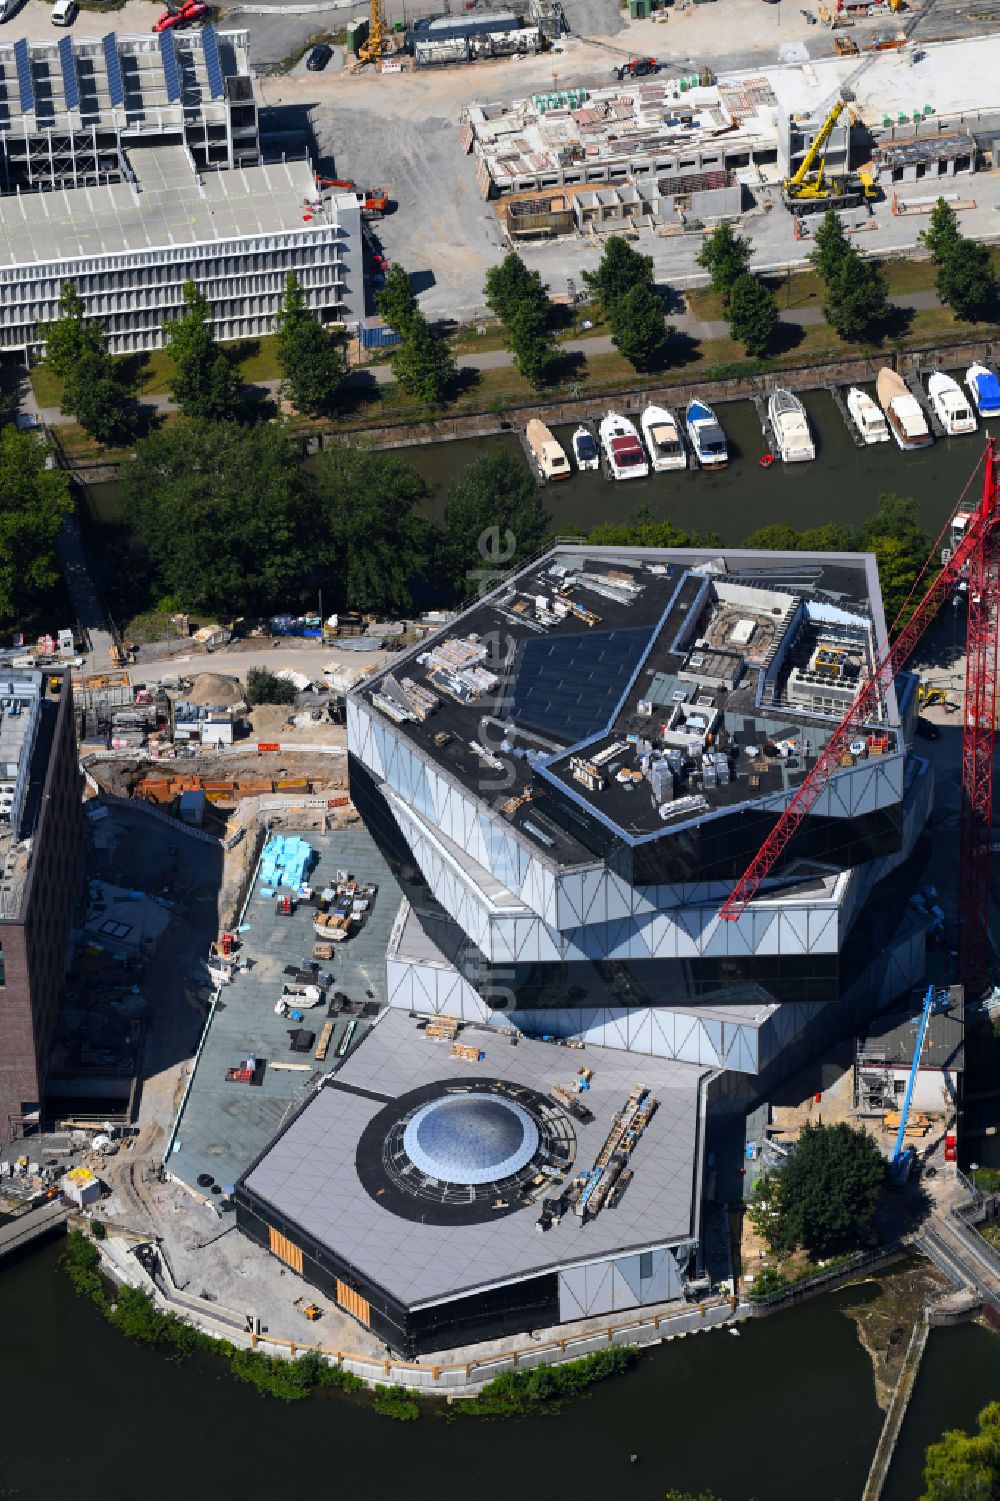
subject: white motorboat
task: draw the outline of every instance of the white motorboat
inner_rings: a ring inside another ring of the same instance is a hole
[[[985,418],[1000,416],[1000,380],[995,373],[983,365],[974,362],[967,370],[965,380],[974,404],[980,415]]]
[[[777,388],[770,396],[768,402],[768,415],[779,454],[783,462],[789,463],[809,461],[815,459],[816,451],[804,405],[799,398],[785,388]]]
[[[876,388],[878,399],[885,413],[890,430],[900,449],[907,451],[930,446],[934,441],[920,404],[910,392],[901,376],[889,367],[884,367],[877,373]]]
[[[600,424],[600,442],[612,478],[619,480],[649,476],[649,464],[635,427],[628,419],[610,410]]]
[[[654,473],[686,469],[687,461],[682,433],[675,417],[667,408],[650,404],[643,412],[640,423],[642,434]]]
[[[530,419],[526,425],[525,434],[526,440],[540,475],[545,482],[568,479],[571,473],[569,462],[564,450],[554,437],[550,429],[538,419]]]
[[[929,377],[927,387],[930,404],[948,435],[963,435],[975,432],[978,425],[969,400],[963,393],[957,381],[943,372],[935,372]]]
[[[571,441],[573,454],[578,470],[583,471],[600,469],[600,457],[597,442],[590,428],[585,425],[581,425],[574,431]]]
[[[728,465],[728,450],[725,435],[712,409],[702,402],[693,400],[688,403],[685,415],[685,424],[687,435],[699,464],[706,469],[721,469]]]
[[[846,404],[850,415],[863,441],[869,445],[889,441],[890,435],[886,418],[872,397],[858,387],[851,387],[847,393]]]

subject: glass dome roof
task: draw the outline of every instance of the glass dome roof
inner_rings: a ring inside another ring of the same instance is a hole
[[[539,1131],[532,1117],[516,1103],[497,1094],[448,1095],[430,1102],[417,1111],[404,1129],[403,1148],[416,1167],[428,1176],[445,1182],[472,1185],[501,1180],[521,1170],[531,1159],[539,1148]]]

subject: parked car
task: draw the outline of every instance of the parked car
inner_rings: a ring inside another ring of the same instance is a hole
[[[154,24],[152,29],[155,35],[172,29],[183,28],[204,16],[207,12],[208,6],[200,0],[189,0],[176,10],[165,11]]]
[[[71,26],[78,14],[78,6],[75,0],[55,0],[50,17],[51,23],[56,26],[65,27]]]
[[[325,69],[333,56],[333,48],[327,44],[321,43],[314,47],[308,55],[306,66],[309,71],[320,71]]]

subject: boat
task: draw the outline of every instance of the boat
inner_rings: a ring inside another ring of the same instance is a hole
[[[786,463],[810,461],[816,458],[815,444],[811,434],[807,415],[801,400],[786,388],[776,388],[768,398],[768,416],[780,457]]]
[[[530,419],[526,425],[525,438],[540,475],[545,482],[567,479],[571,473],[569,462],[564,450],[554,437],[550,429],[538,419]]]
[[[640,426],[654,472],[686,469],[687,461],[683,438],[678,422],[668,409],[655,405],[648,405],[642,414]]]
[[[578,470],[583,471],[600,469],[600,456],[596,440],[590,428],[585,425],[580,425],[574,432],[571,439],[573,454]]]
[[[853,387],[848,390],[846,401],[847,409],[864,444],[871,445],[890,440],[890,434],[885,416],[871,396],[859,388]]]
[[[933,441],[923,410],[898,373],[888,367],[883,367],[878,374],[876,382],[877,397],[886,415],[889,428],[899,447],[905,451],[917,449],[931,445]]]
[[[712,409],[702,402],[693,400],[688,403],[685,415],[685,424],[687,435],[699,464],[705,469],[721,469],[728,465],[728,451],[725,435]]]
[[[600,424],[600,442],[611,477],[618,480],[647,476],[650,472],[645,453],[634,425],[620,414],[609,411]]]
[[[948,435],[961,435],[975,432],[978,425],[970,404],[957,381],[943,372],[935,372],[929,377],[927,387],[930,404]]]
[[[967,369],[965,381],[975,406],[982,417],[1000,416],[1000,381],[996,374],[981,364],[975,363]]]
[[[774,463],[774,455],[768,451],[758,461],[759,466],[763,469],[768,469],[772,467]]]

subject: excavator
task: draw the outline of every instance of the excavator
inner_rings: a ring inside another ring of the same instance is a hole
[[[319,188],[338,189],[355,194],[361,209],[363,217],[372,219],[382,217],[387,211],[391,202],[387,189],[380,187],[365,189],[359,188],[353,180],[340,180],[317,175],[316,182]]]
[[[869,167],[860,169],[857,173],[845,178],[828,177],[825,172],[826,148],[832,133],[846,106],[843,100],[838,97],[795,174],[785,179],[782,186],[785,205],[792,210],[827,209],[831,207],[847,207],[877,197],[874,175]]]
[[[368,37],[358,50],[357,61],[350,70],[354,72],[362,69],[369,63],[377,64],[390,56],[394,50],[391,32],[386,21],[384,0],[370,0],[370,20]]]

